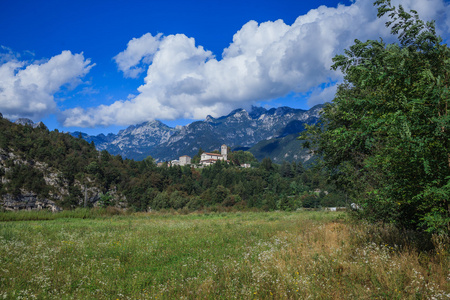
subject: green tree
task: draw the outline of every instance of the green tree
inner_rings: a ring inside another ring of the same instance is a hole
[[[253,156],[252,152],[239,150],[239,151],[232,152],[229,156],[229,160],[231,160],[234,164],[239,165],[244,164],[248,164],[257,162],[257,159]]]
[[[222,203],[227,197],[230,193],[229,189],[228,189],[221,185],[218,185],[214,191],[213,192],[213,203]]]
[[[189,201],[189,199],[185,197],[185,195],[179,191],[174,191],[170,196],[169,203],[171,208],[178,209],[183,208]]]
[[[112,205],[113,197],[108,193],[104,194],[101,194],[100,197],[99,203],[100,207],[105,207],[110,206]]]
[[[296,167],[295,164],[295,162],[292,163],[295,167],[295,171],[297,175],[300,175],[305,172],[305,169],[301,161],[299,161],[297,166]]]
[[[307,145],[323,158],[323,164],[337,180],[337,184],[347,190],[349,196],[363,207],[362,214],[369,219],[393,222],[400,226],[433,232],[448,232],[450,224],[450,120],[448,109],[450,99],[449,90],[450,50],[436,34],[433,22],[424,23],[415,11],[406,12],[402,6],[394,7],[389,0],[380,0],[375,2],[378,7],[378,17],[389,14],[390,20],[386,24],[399,39],[399,44],[386,44],[381,40],[358,41],[341,55],[335,56],[333,69],[339,69],[345,74],[345,82],[339,86],[334,101],[323,109],[320,125],[309,127],[303,138],[311,140]]]
[[[73,185],[68,187],[68,195],[64,196],[62,202],[62,206],[67,209],[74,208],[80,205],[81,201],[82,201],[83,197],[81,190],[78,186],[73,186]]]
[[[199,163],[201,158],[201,154],[205,153],[203,152],[205,151],[201,149],[203,148],[199,148],[198,152],[197,154],[193,156],[192,161],[191,159],[192,164],[197,164]]]
[[[267,171],[271,171],[273,170],[273,166],[272,161],[269,157],[267,157],[263,159],[260,166],[261,168]]]
[[[280,174],[283,178],[284,177],[290,178],[294,176],[294,173],[292,167],[290,163],[286,161],[284,161],[281,166],[280,170]]]
[[[169,208],[169,204],[170,198],[167,192],[165,191],[164,191],[160,193],[156,195],[156,196],[153,200],[151,206],[152,209],[160,209]]]

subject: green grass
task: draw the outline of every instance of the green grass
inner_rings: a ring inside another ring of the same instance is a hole
[[[13,299],[182,299],[303,299],[309,297],[316,299],[403,299],[448,298],[450,291],[449,256],[444,244],[440,250],[427,254],[403,247],[373,243],[365,225],[348,223],[343,212],[278,212],[262,213],[248,212],[177,215],[169,214],[143,214],[108,216],[89,218],[60,218],[44,221],[0,222],[0,298]]]
[[[82,219],[95,218],[109,217],[115,215],[123,215],[127,212],[111,207],[106,208],[97,208],[93,209],[85,208],[79,208],[72,210],[64,210],[60,212],[56,213],[46,210],[39,211],[33,210],[29,211],[25,210],[17,211],[12,211],[0,212],[0,221],[22,221],[53,220],[67,218],[78,218]]]

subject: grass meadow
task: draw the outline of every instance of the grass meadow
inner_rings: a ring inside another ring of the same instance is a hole
[[[0,221],[0,299],[394,299],[450,299],[450,259],[447,242],[436,238],[429,248],[420,237],[397,231],[393,228],[350,222],[345,212],[256,212],[210,213],[181,215],[173,214],[143,214],[118,215],[90,214],[86,212],[58,217],[29,217],[30,221]],[[12,220],[10,213],[1,213],[1,220]]]

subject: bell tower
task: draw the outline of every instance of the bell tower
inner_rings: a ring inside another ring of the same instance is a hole
[[[224,160],[227,160],[228,149],[226,145],[225,144],[221,146],[221,155],[222,155]]]

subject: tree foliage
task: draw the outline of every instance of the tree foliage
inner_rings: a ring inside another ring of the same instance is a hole
[[[448,233],[450,217],[450,120],[448,109],[450,100],[449,89],[450,51],[437,34],[433,22],[423,22],[415,11],[406,12],[402,6],[394,7],[389,0],[381,0],[374,2],[378,7],[378,17],[388,15],[390,19],[386,24],[398,38],[399,43],[387,44],[382,40],[356,41],[344,54],[335,56],[333,69],[343,71],[345,82],[339,86],[334,101],[323,109],[320,123],[309,128],[302,138],[311,141],[305,144],[323,157],[323,165],[329,170],[331,175],[356,203],[361,203],[361,216],[374,220],[393,222],[400,226],[433,232]]]

